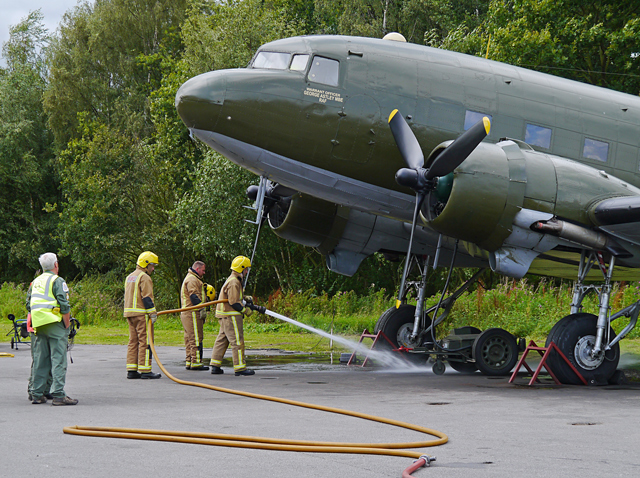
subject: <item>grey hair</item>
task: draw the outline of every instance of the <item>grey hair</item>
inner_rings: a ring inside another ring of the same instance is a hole
[[[43,254],[39,257],[39,261],[44,271],[53,270],[54,266],[59,261],[55,253],[48,252]]]

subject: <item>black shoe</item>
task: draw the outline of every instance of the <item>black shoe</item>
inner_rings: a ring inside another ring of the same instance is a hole
[[[47,401],[46,397],[42,396],[40,398],[36,398],[34,397],[31,403],[34,404],[43,404],[47,402]]]
[[[211,374],[224,374],[224,370],[219,367],[215,366],[212,366],[211,369]]]
[[[139,372],[135,371],[128,371],[127,374],[127,379],[137,379],[141,378],[141,374]]]
[[[200,365],[202,366],[191,367],[190,370],[195,370],[204,371],[209,370],[209,367],[205,365]]]
[[[190,365],[186,365],[185,368],[187,370],[191,370],[191,366]]]
[[[247,376],[254,375],[255,373],[255,371],[251,369],[245,369],[243,370],[237,371],[235,372],[235,376]]]
[[[157,379],[161,378],[161,374],[159,373],[147,372],[141,374],[140,378],[145,379]]]
[[[29,391],[28,395],[28,399],[29,401],[33,401],[33,397],[31,393]]]
[[[54,397],[49,393],[45,393],[44,396],[45,398],[49,399],[53,399]]]
[[[70,397],[66,396],[64,397],[57,397],[53,399],[52,405],[55,406],[71,405],[75,405],[79,402],[78,401],[77,399],[71,399]]]

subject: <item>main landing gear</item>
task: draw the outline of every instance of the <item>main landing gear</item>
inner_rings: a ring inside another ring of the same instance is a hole
[[[444,297],[451,277],[451,266],[442,297],[438,304],[426,310],[423,309],[426,285],[426,279],[430,258],[411,254],[409,258],[410,264],[405,270],[407,275],[410,270],[417,267],[421,277],[416,282],[403,281],[397,307],[392,307],[384,312],[375,325],[375,332],[381,331],[392,341],[395,346],[406,350],[406,357],[415,364],[425,364],[429,358],[434,361],[433,372],[439,375],[445,372],[445,361],[455,370],[464,374],[474,373],[478,370],[486,376],[503,376],[508,375],[517,362],[521,347],[515,337],[504,329],[494,328],[483,331],[474,327],[463,327],[456,329],[442,340],[436,340],[435,327],[447,318],[456,300],[478,279],[485,269],[481,269],[446,299]],[[417,306],[406,303],[406,298],[409,288],[415,288],[417,292]],[[457,243],[453,254],[452,267],[454,262],[457,249]],[[437,264],[437,255],[433,264]]]
[[[627,335],[636,326],[640,310],[640,300],[611,316],[610,311],[611,280],[615,264],[615,257],[611,257],[608,268],[601,253],[583,251],[580,260],[578,279],[574,287],[573,300],[571,307],[571,314],[558,321],[547,336],[547,346],[553,341],[590,384],[601,385],[609,383],[615,376],[620,356],[619,341]],[[565,361],[555,354],[551,354],[548,363],[561,382],[568,384],[580,384],[581,382]],[[597,292],[599,297],[599,315],[582,313],[582,301],[589,291]],[[584,281],[594,265],[598,266],[604,278],[602,285],[585,285]],[[624,316],[630,318],[629,324],[617,337],[611,325],[612,321]]]

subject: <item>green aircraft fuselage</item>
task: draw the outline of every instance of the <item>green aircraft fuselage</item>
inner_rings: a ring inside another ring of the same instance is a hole
[[[412,210],[393,202],[412,191],[395,183],[395,173],[405,165],[388,125],[389,113],[398,108],[421,144],[427,167],[441,148],[486,115],[492,121],[489,137],[453,172],[436,215],[428,202],[422,210],[424,224],[444,235],[464,241],[469,256],[500,250],[513,231],[514,217],[522,209],[548,214],[594,230],[600,225],[593,210],[602,199],[639,196],[640,98],[472,56],[405,43],[367,38],[332,36],[309,36],[279,40],[261,46],[248,68],[210,72],[189,80],[178,93],[176,103],[181,117],[194,134],[242,166],[309,195],[377,215],[408,221]],[[345,178],[371,187],[373,200],[381,202],[386,190],[391,197],[389,209],[368,207],[367,197],[356,188],[345,192],[362,196],[363,203],[351,199],[340,201],[340,182]],[[269,167],[261,159],[266,152],[292,161],[301,168],[294,181],[283,166]],[[307,167],[316,174],[334,178],[337,191],[329,193],[305,182]],[[640,247],[635,238],[624,245],[632,256],[619,264],[633,268],[640,266]],[[532,273],[554,268],[547,258],[532,267]],[[558,270],[549,275],[567,276]]]

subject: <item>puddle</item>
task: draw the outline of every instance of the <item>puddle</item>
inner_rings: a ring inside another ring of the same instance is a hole
[[[349,367],[345,364],[340,363],[340,353],[314,354],[298,354],[284,351],[276,354],[268,355],[259,355],[247,354],[247,363],[249,368],[265,371],[272,370],[295,372],[326,371],[345,371],[354,367]],[[227,368],[232,366],[231,360],[226,358],[223,364],[223,368]],[[204,359],[202,362],[209,366],[210,359]],[[174,362],[174,365],[179,366],[184,365],[184,362]]]

